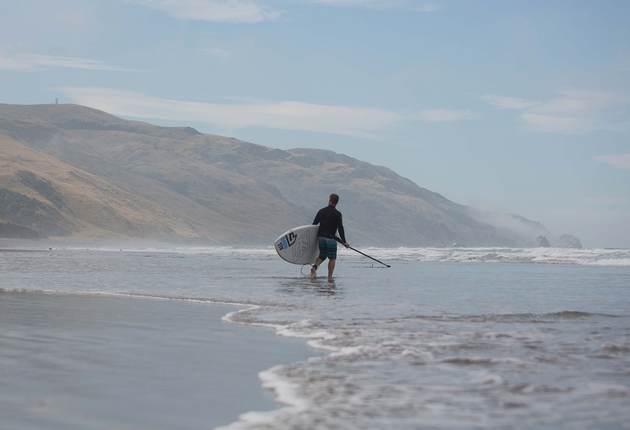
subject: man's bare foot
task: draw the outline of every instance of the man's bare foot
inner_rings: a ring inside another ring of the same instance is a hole
[[[315,271],[317,270],[316,267],[318,266],[313,266],[311,269],[311,277],[316,277],[317,272]]]

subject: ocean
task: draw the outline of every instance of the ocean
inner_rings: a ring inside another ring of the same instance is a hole
[[[278,404],[261,410],[241,396],[240,408],[231,409],[223,421],[214,423],[190,409],[180,408],[157,421],[149,419],[145,409],[178,401],[171,390],[175,380],[163,380],[136,414],[129,406],[123,415],[102,408],[91,416],[79,407],[55,411],[60,428],[71,422],[79,428],[162,428],[175,428],[272,429],[630,429],[630,249],[490,249],[366,248],[360,250],[393,266],[388,269],[351,251],[340,250],[334,279],[304,277],[300,268],[280,260],[273,248],[198,248],[161,245],[63,244],[0,251],[0,361],[26,373],[38,364],[20,363],[20,355],[31,351],[9,341],[18,324],[1,317],[18,303],[44,301],[41,297],[77,299],[97,303],[93,309],[118,309],[126,304],[159,303],[160,321],[172,319],[177,330],[159,338],[160,354],[170,354],[169,363],[177,367],[180,377],[196,383],[192,398],[206,395],[218,386],[203,383],[205,377],[221,369],[201,366],[205,351],[191,365],[182,349],[214,343],[209,314],[227,327],[243,327],[256,333],[249,335],[221,331],[224,340],[240,336],[238,343],[250,343],[271,335],[273,349],[268,338],[240,365],[245,368],[259,362],[246,391],[263,390]],[[10,403],[14,428],[46,428],[46,414],[38,422],[28,419],[18,400],[11,399],[6,375],[0,374],[0,409]],[[133,404],[139,393],[132,387],[115,391],[119,404]],[[48,368],[35,390],[54,385],[55,367]],[[146,369],[130,366],[126,373],[142,380],[155,378]],[[111,357],[103,366],[109,369],[127,367],[124,355]],[[82,327],[82,336],[73,337],[73,345],[89,345],[91,328]],[[176,319],[195,311],[197,327]],[[294,347],[294,354],[274,357],[273,351]],[[79,389],[65,401],[81,400]],[[206,360],[216,360],[221,351],[213,351]],[[92,368],[98,370],[98,357],[92,357]]]

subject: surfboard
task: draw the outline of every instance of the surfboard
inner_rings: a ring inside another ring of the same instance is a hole
[[[274,242],[274,246],[279,256],[289,263],[302,265],[307,264],[314,264],[319,254],[319,247],[317,241],[317,233],[320,225],[306,225],[294,228],[284,233]]]

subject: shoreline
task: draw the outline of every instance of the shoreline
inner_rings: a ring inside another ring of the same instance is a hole
[[[212,428],[234,423],[243,412],[280,410],[276,396],[261,385],[259,373],[280,365],[302,361],[325,353],[310,348],[303,339],[286,338],[255,326],[226,322],[226,305],[248,308],[253,305],[215,302],[193,299],[173,299],[122,294],[0,290],[0,359],[6,363],[0,374],[6,382],[0,390],[1,411],[7,425],[41,428],[69,428],[79,424],[83,429],[131,425],[135,428]]]

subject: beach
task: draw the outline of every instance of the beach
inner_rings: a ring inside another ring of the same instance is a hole
[[[0,292],[0,412],[3,429],[208,429],[235,421],[240,414],[250,410],[265,411],[278,408],[273,393],[261,389],[258,373],[275,365],[301,361],[318,354],[301,340],[277,337],[272,330],[222,322],[221,318],[235,307],[159,299],[25,292]]]
[[[0,388],[0,408],[6,428],[182,428],[264,429],[345,428],[349,429],[570,428],[627,428],[630,393],[630,250],[370,248],[365,252],[393,266],[386,269],[342,248],[334,279],[303,277],[299,267],[282,262],[271,248],[161,246],[51,243],[0,252],[0,292],[3,376]]]

